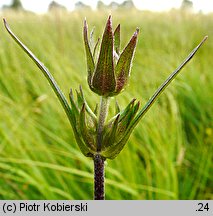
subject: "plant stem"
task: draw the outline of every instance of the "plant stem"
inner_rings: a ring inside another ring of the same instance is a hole
[[[95,154],[93,160],[94,158],[94,200],[103,200],[105,199],[104,184],[104,158],[99,154]]]
[[[100,152],[101,150],[102,140],[104,125],[106,117],[107,117],[109,104],[109,99],[111,98],[107,97],[101,97],[100,107],[98,123],[97,134],[97,152]]]
[[[104,162],[105,158],[104,158],[98,153],[101,151],[103,135],[104,125],[108,113],[109,101],[109,97],[101,97],[100,107],[99,114],[97,130],[97,154],[95,154],[93,159],[94,161],[94,200],[104,200],[105,196],[104,189]]]

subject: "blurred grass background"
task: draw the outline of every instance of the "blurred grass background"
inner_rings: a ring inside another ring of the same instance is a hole
[[[137,98],[143,105],[156,89],[199,42],[205,35],[209,35],[209,39],[190,63],[165,92],[140,123],[135,130],[121,154],[113,161],[107,161],[106,170],[106,199],[213,199],[212,169],[213,145],[213,127],[212,123],[213,97],[212,61],[213,51],[213,15],[190,14],[173,11],[166,13],[139,12],[134,11],[112,13],[114,27],[121,22],[121,32],[122,48],[128,42],[136,27],[140,28],[139,40],[134,60],[130,82],[127,88],[117,99],[122,108],[133,98]],[[30,59],[26,55],[14,42],[6,32],[2,24],[0,30],[0,199],[93,199],[93,164],[92,160],[83,156],[76,145],[72,131],[65,114],[45,78]],[[86,80],[87,73],[82,34],[83,19],[86,15],[91,30],[94,25],[96,38],[101,35],[109,12],[91,12],[54,13],[38,16],[26,13],[14,13],[10,12],[3,14],[13,30],[19,37],[51,71],[62,90],[67,97],[70,87],[77,88],[81,83],[90,106],[94,107],[99,98],[89,90]],[[114,98],[111,104],[110,113],[114,110]]]

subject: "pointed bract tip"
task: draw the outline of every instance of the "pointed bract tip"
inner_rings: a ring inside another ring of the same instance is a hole
[[[203,39],[198,46],[199,47],[208,39],[208,35],[206,35]]]
[[[107,26],[112,26],[112,18],[110,14],[109,17],[107,21]]]
[[[136,105],[139,109],[140,106],[140,101],[138,101]]]
[[[120,114],[118,114],[115,120],[115,122],[118,121],[119,117],[120,119]]]
[[[134,34],[134,36],[137,36],[139,33],[139,28],[136,28],[136,30]]]
[[[136,98],[133,98],[131,102],[129,103],[133,104],[136,100]]]
[[[208,39],[208,35],[206,35],[203,40],[204,41]]]
[[[119,23],[114,32],[116,32],[120,33],[120,25]]]
[[[87,21],[85,16],[84,23],[84,28],[87,28]]]
[[[3,18],[4,25],[7,29],[8,25],[7,22],[5,18]]]
[[[85,103],[83,103],[82,107],[81,112],[84,112],[86,108],[85,107]]]

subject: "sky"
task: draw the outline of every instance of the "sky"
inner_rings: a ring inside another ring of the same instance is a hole
[[[135,5],[138,9],[158,11],[164,11],[168,10],[172,8],[179,8],[181,4],[182,0],[133,0],[133,1]],[[25,9],[33,11],[39,13],[43,13],[47,11],[49,3],[52,1],[50,0],[21,0],[22,4]],[[213,0],[192,0],[193,2],[194,7],[195,11],[199,11],[201,10],[206,13],[211,12],[213,12]],[[59,3],[65,6],[69,10],[73,10],[74,8],[75,3],[79,1],[73,0],[55,0]],[[86,4],[91,6],[94,10],[95,9],[97,2],[97,0],[79,0],[82,2]],[[0,0],[0,7],[5,4],[5,5],[9,5],[11,2],[11,0]],[[119,3],[121,3],[125,0],[102,0],[105,4],[109,4],[111,1],[115,1]]]

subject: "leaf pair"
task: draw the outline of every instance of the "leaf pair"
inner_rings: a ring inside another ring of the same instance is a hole
[[[91,89],[101,95],[107,96],[111,96],[119,93],[126,83],[129,75],[134,52],[137,40],[138,30],[135,33],[127,46],[120,55],[120,26],[117,27],[114,33],[112,33],[112,28],[111,17],[109,17],[103,37],[98,62],[95,66],[94,57],[91,51],[87,35],[87,26],[85,21],[84,30],[84,39],[87,59],[88,73],[88,81]],[[71,107],[68,103],[64,95],[49,71],[37,58],[18,38],[10,29],[5,19],[4,20],[4,24],[8,32],[19,46],[21,47],[34,62],[42,72],[47,79],[58,98],[71,124],[77,142],[82,152],[85,156],[93,157],[97,150],[96,142],[97,132],[97,105],[94,113],[89,107],[84,97],[82,89],[76,91],[77,97],[76,101],[71,90],[70,94],[70,99]],[[150,108],[165,89],[178,74],[181,70],[192,58],[208,37],[206,36],[200,43],[177,68],[162,84],[155,92],[142,109],[138,112],[139,106],[139,102],[135,104],[135,100],[134,98],[123,111],[120,111],[119,106],[116,106],[117,114],[104,126],[103,143],[100,153],[102,157],[113,159],[119,154],[127,142],[133,130],[145,114]],[[93,52],[95,54],[96,45]],[[114,76],[116,80],[112,80]],[[112,71],[107,71],[109,69]]]

